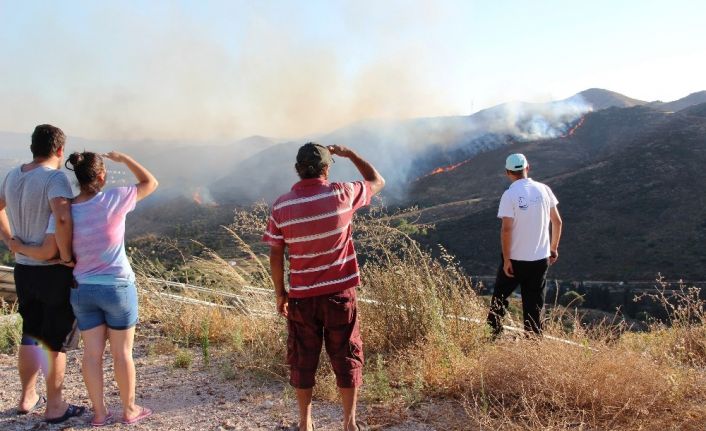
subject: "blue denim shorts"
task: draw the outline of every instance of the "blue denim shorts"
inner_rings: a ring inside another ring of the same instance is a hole
[[[82,331],[88,330],[104,324],[110,329],[123,330],[130,328],[136,325],[138,318],[138,305],[136,285],[132,283],[123,283],[119,284],[79,284],[77,288],[71,289],[71,304],[77,320],[78,328]]]

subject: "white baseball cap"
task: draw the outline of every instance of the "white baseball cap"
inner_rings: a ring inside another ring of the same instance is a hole
[[[523,154],[519,153],[515,153],[507,157],[505,165],[506,170],[513,171],[517,171],[524,170],[528,165],[527,159]]]

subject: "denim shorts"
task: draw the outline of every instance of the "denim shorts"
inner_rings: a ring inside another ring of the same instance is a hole
[[[136,285],[132,283],[122,283],[120,284],[81,284],[71,290],[70,300],[77,320],[78,328],[82,331],[92,329],[104,324],[110,329],[123,330],[130,328],[136,325],[138,318],[138,306]]]

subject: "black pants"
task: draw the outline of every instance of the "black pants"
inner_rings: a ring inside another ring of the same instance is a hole
[[[502,331],[502,319],[509,304],[507,299],[519,285],[521,289],[524,329],[539,334],[542,330],[541,313],[544,302],[544,293],[546,282],[546,275],[548,267],[548,259],[533,261],[518,261],[512,260],[514,278],[507,277],[503,269],[503,261],[501,257],[501,262],[497,273],[495,286],[491,302],[490,310],[487,321],[496,335]]]
[[[71,332],[75,318],[70,302],[70,290],[73,283],[72,269],[63,265],[33,266],[17,264],[14,269],[14,277],[19,305],[18,309],[23,321],[21,345],[37,345],[41,344],[49,350],[55,352],[64,352],[67,335]]]

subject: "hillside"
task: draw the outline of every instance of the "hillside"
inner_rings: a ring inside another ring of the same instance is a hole
[[[461,259],[466,270],[474,274],[494,274],[499,247],[495,211],[499,197],[508,184],[501,167],[508,152],[523,151],[529,156],[533,178],[547,182],[555,189],[567,224],[560,265],[553,269],[553,276],[575,279],[652,279],[659,270],[669,277],[706,278],[702,269],[704,256],[700,244],[706,223],[698,180],[704,156],[703,150],[706,104],[689,105],[701,97],[701,91],[674,102],[674,106],[689,106],[675,114],[651,104],[622,108],[614,106],[585,113],[563,124],[560,135],[533,140],[492,128],[508,106],[492,108],[468,117],[427,118],[403,121],[364,121],[319,137],[322,142],[351,144],[377,165],[388,180],[384,198],[393,207],[420,206],[419,220],[437,225],[422,241],[432,248],[441,243]],[[163,145],[131,143],[130,148],[141,152],[146,165],[155,169],[163,185],[159,195],[149,199],[127,220],[130,243],[145,248],[154,238],[176,238],[183,248],[192,249],[194,239],[227,253],[228,238],[219,225],[231,223],[233,207],[263,200],[270,201],[290,188],[297,179],[293,167],[298,141],[275,144],[267,138],[253,137],[230,146],[173,146],[168,152]],[[640,101],[602,90],[588,90],[580,94],[596,107],[608,103],[634,104]],[[333,169],[333,180],[359,178],[352,165],[340,160]],[[647,167],[648,181],[638,181],[639,176],[625,164],[627,160],[638,160]],[[527,122],[513,123],[513,133],[528,133]],[[20,147],[20,134],[2,134],[0,138],[7,138]],[[520,104],[526,112],[537,112],[545,107]],[[204,186],[204,181],[225,175],[222,179]],[[415,151],[400,151],[401,145],[410,145]],[[484,134],[478,134],[482,118]],[[529,118],[525,114],[512,117],[516,119]],[[216,202],[208,195],[211,186]]]
[[[668,161],[673,168],[691,165],[703,157],[698,141],[706,140],[701,131],[706,105],[692,106],[676,114],[670,114],[647,105],[627,108],[612,107],[588,113],[572,122],[564,135],[551,139],[522,141],[506,135],[488,135],[468,141],[475,145],[486,144],[479,153],[464,153],[463,145],[445,152],[430,150],[422,153],[428,166],[446,166],[449,161],[461,164],[450,171],[434,175],[424,175],[386,189],[385,202],[394,206],[420,206],[420,221],[435,224],[437,229],[421,240],[431,248],[441,243],[460,258],[466,270],[474,274],[494,274],[499,248],[495,213],[498,198],[508,185],[500,167],[510,151],[523,151],[529,156],[533,178],[548,182],[558,195],[567,226],[562,248],[561,264],[554,268],[552,276],[570,279],[653,279],[658,270],[673,278],[703,279],[706,275],[701,269],[703,254],[696,240],[704,228],[698,214],[703,213],[701,201],[687,198],[700,195],[695,182],[662,166]],[[129,231],[144,234],[154,232],[167,237],[178,237],[188,232],[197,239],[217,247],[227,239],[218,227],[233,219],[229,208],[264,199],[270,201],[297,180],[293,167],[297,141],[272,146],[239,164],[234,173],[214,187],[216,200],[224,204],[219,208],[201,208],[186,200],[170,204],[170,213],[181,214],[167,224],[163,223],[161,207],[147,210],[144,217],[133,218]],[[370,122],[336,132],[337,139],[347,135],[361,140],[366,136],[379,147],[381,136],[370,137],[376,128],[395,130],[390,124]],[[625,159],[647,161],[649,166],[660,166],[647,184],[635,180],[621,164]],[[358,178],[350,164],[340,161],[334,168],[334,179]],[[429,131],[428,124],[415,123],[430,141],[443,130]],[[384,173],[388,178],[403,171],[388,167]],[[452,122],[463,125],[464,117],[453,117]],[[373,157],[394,157],[385,152],[378,152]],[[669,218],[674,213],[684,214],[676,218]]]
[[[482,153],[452,171],[425,177],[413,182],[410,186],[408,202],[416,205],[427,206],[486,196],[495,196],[507,186],[502,166],[508,153],[522,151],[528,155],[534,175],[545,177],[553,176],[586,166],[590,161],[602,158],[610,154],[636,136],[647,133],[662,122],[667,120],[667,115],[648,108],[637,107],[628,109],[613,108],[588,114],[583,118],[583,122],[573,135],[556,139],[526,142],[509,143],[508,147]]]
[[[608,90],[597,88],[591,88],[581,92],[571,98],[580,98],[592,106],[593,110],[600,110],[615,107],[621,108],[645,105],[647,102],[640,100],[631,98],[622,94]]]
[[[694,105],[702,104],[706,103],[706,91],[699,91],[701,92],[696,92],[678,100],[671,102],[664,103],[662,102],[655,102],[650,104],[650,106],[663,111],[668,112],[675,112],[680,111]]]
[[[560,201],[560,208],[566,226],[561,249],[561,264],[552,269],[553,276],[592,279],[652,279],[658,271],[670,277],[702,278],[706,276],[702,268],[706,260],[706,252],[700,244],[706,237],[706,220],[703,215],[706,202],[701,193],[698,179],[706,159],[706,118],[702,115],[706,106],[696,106],[677,114],[661,113],[646,107],[623,109],[612,108],[587,115],[583,124],[571,137],[551,140],[517,144],[482,154],[455,170],[425,178],[415,184],[410,195],[410,203],[430,207],[446,203],[447,210],[430,236],[423,240],[428,244],[441,243],[460,258],[465,267],[473,273],[491,273],[495,271],[499,249],[496,207],[500,194],[508,185],[502,170],[504,157],[511,152],[524,152],[531,164],[531,176],[550,185]],[[433,208],[423,211],[422,221],[436,222]]]
[[[388,185],[386,192],[388,198],[397,199],[406,191],[408,182],[424,175],[439,166],[452,164],[484,152],[507,145],[511,142],[553,138],[566,134],[578,119],[587,112],[613,106],[625,107],[646,103],[606,90],[592,89],[577,94],[567,99],[542,103],[509,102],[476,112],[472,115],[414,119],[397,121],[366,120],[313,138],[323,144],[342,144],[354,148],[385,173]],[[210,188],[219,201],[231,203],[243,203],[261,199],[270,201],[285,191],[296,179],[293,168],[295,151],[304,140],[283,143],[269,148],[238,164],[231,174],[213,183]],[[343,179],[357,175],[354,168],[345,163],[335,167],[334,176]]]

